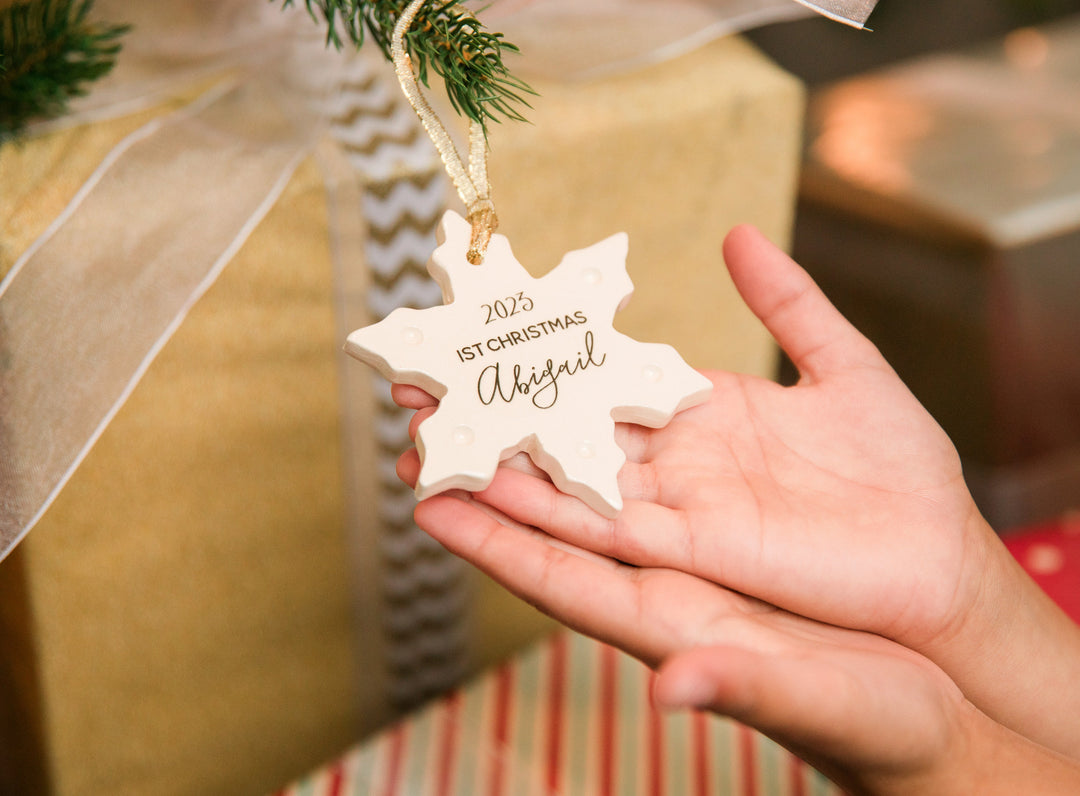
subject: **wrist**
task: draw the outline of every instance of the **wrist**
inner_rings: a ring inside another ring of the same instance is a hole
[[[1074,794],[1080,792],[1080,763],[1040,744],[999,723],[977,710],[972,710],[967,722],[961,753],[943,781],[951,783],[952,790],[931,791],[943,793],[969,793],[984,796],[1037,792],[1049,796],[1053,794]]]
[[[1043,746],[996,722],[968,702],[958,714],[953,737],[935,759],[922,766],[903,771],[875,772],[842,784],[853,793],[862,796],[956,796],[960,794],[977,794],[981,796],[1010,796],[1014,794],[1037,792],[1046,796],[1080,794],[1080,763]]]
[[[953,613],[942,622],[939,632],[915,649],[937,663],[955,681],[970,701],[990,718],[1028,738],[1080,760],[1080,726],[1071,718],[1080,714],[1080,683],[1074,676],[1080,653],[1080,628],[1056,606],[1018,564],[983,518],[974,512],[966,532],[966,571],[962,574]]]

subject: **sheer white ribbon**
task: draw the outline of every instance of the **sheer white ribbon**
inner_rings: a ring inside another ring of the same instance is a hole
[[[43,514],[131,392],[151,361],[278,197],[298,163],[316,142],[320,124],[317,102],[333,86],[336,54],[325,50],[319,32],[308,20],[258,2],[168,4],[172,11],[147,13],[149,4],[101,2],[98,10],[112,21],[133,21],[136,26],[114,77],[77,108],[68,123],[119,115],[151,104],[201,79],[220,78],[213,87],[184,109],[157,118],[118,143],[42,236],[17,260],[0,285],[0,556],[7,553]]]
[[[643,66],[677,56],[724,35],[807,15],[812,10],[847,24],[862,27],[878,0],[676,0],[495,0],[479,14],[487,26],[504,33],[523,53],[511,62],[516,73],[558,79],[586,79]]]

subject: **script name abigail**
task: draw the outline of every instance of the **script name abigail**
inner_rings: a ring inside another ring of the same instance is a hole
[[[565,376],[573,376],[591,367],[601,367],[606,360],[606,354],[596,355],[594,348],[595,343],[592,331],[586,331],[584,338],[584,351],[577,354],[576,358],[557,363],[549,357],[541,366],[533,365],[527,371],[520,363],[504,369],[502,362],[488,365],[480,373],[477,384],[478,397],[483,405],[491,405],[497,398],[508,404],[520,397],[528,397],[536,408],[547,409],[555,405],[559,396],[559,379]]]

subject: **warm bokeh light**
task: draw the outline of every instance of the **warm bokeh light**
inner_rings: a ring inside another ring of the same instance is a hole
[[[892,91],[882,91],[880,86],[870,83],[857,83],[837,90],[828,96],[820,106],[821,120],[820,133],[811,146],[813,155],[824,165],[853,182],[888,193],[894,193],[909,187],[912,181],[907,155],[913,142],[926,135],[934,123],[925,104]]]
[[[1049,53],[1049,43],[1046,36],[1039,31],[1032,28],[1021,28],[1010,33],[1005,37],[1003,45],[1006,58],[1015,68],[1027,71],[1033,71],[1039,69],[1046,63]]]

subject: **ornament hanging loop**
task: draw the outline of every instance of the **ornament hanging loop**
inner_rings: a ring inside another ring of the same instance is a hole
[[[468,262],[475,265],[482,263],[492,235],[498,226],[487,173],[487,143],[483,125],[471,119],[469,123],[469,157],[466,165],[446,129],[421,92],[404,44],[404,39],[417,13],[428,0],[412,0],[396,22],[391,39],[390,48],[396,75],[403,91],[435,146],[454,185],[467,210],[467,216],[472,228],[467,256]]]
[[[470,244],[466,256],[467,261],[472,265],[481,265],[492,235],[498,226],[498,219],[490,200],[480,200],[474,209],[469,211],[467,218],[471,226]]]

